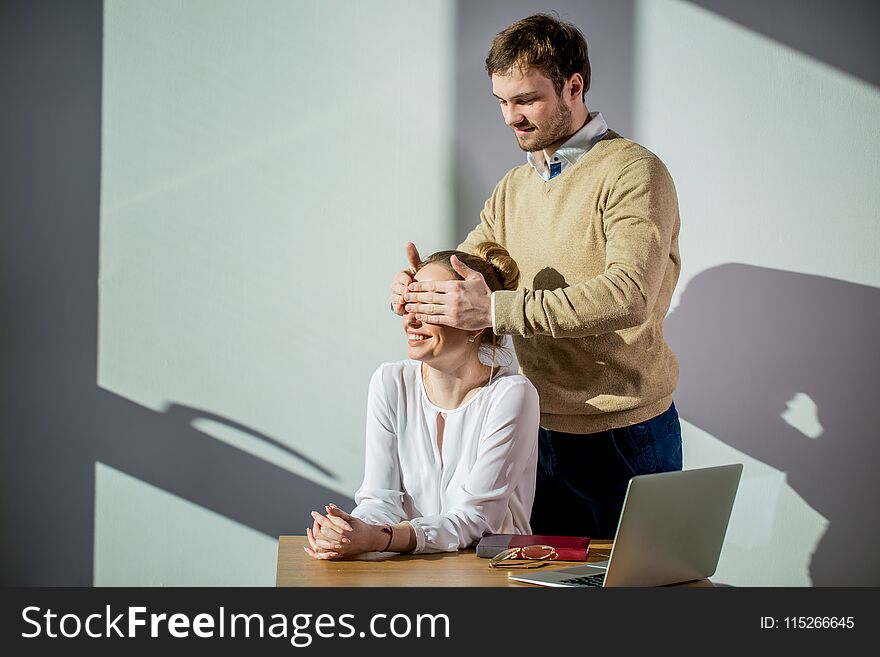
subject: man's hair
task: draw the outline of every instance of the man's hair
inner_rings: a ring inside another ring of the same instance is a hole
[[[557,95],[561,93],[565,83],[573,74],[580,73],[584,81],[584,94],[589,90],[591,75],[587,44],[583,35],[575,25],[548,14],[539,13],[520,20],[498,33],[494,39],[485,63],[487,72],[490,77],[494,74],[505,75],[516,69],[524,71],[531,67],[539,69],[553,82]]]

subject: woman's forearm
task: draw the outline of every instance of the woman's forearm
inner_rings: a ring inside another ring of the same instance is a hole
[[[393,535],[389,551],[407,553],[415,549],[416,545],[416,540],[413,527],[407,522],[402,522],[392,526]]]

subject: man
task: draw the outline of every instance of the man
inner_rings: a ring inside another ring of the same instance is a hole
[[[514,23],[495,37],[485,64],[504,119],[527,156],[527,163],[508,171],[485,204],[479,224],[458,249],[470,252],[481,241],[492,240],[505,246],[521,268],[519,290],[490,292],[480,276],[456,260],[452,263],[464,280],[414,284],[410,271],[400,272],[392,282],[392,307],[397,313],[412,312],[419,321],[473,330],[490,327],[498,334],[511,334],[522,371],[538,389],[541,406],[537,492],[531,519],[533,533],[611,538],[615,533],[628,480],[634,475],[681,469],[681,431],[672,396],[678,377],[678,362],[663,338],[663,323],[680,270],[678,206],[673,182],[663,163],[650,151],[608,129],[601,114],[588,112],[584,98],[591,82],[587,45],[577,27],[541,13]],[[411,243],[406,249],[413,268],[418,261],[418,251]]]

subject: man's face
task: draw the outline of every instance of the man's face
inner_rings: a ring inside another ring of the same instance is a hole
[[[565,101],[568,89],[568,83],[563,89],[561,94],[557,94],[552,81],[539,70],[531,68],[524,71],[514,68],[505,75],[493,74],[491,78],[493,94],[498,99],[505,122],[513,130],[521,150],[532,152],[541,150],[561,143],[573,132],[571,124],[571,109]]]

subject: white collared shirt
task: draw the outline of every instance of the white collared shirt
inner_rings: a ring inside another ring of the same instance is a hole
[[[559,175],[585,155],[609,130],[606,123],[600,112],[589,113],[590,120],[579,130],[566,140],[551,157],[549,162],[545,162],[544,152],[527,153],[527,163],[546,181]]]

